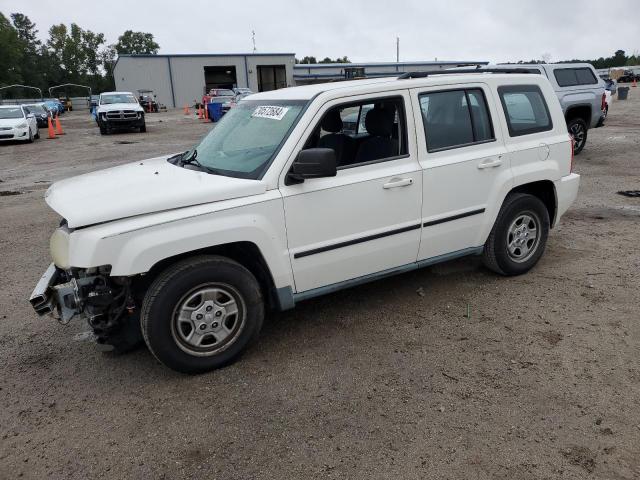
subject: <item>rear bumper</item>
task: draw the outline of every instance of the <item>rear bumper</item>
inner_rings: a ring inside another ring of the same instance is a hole
[[[580,181],[580,175],[573,173],[572,174],[565,176],[554,182],[555,186],[557,201],[557,211],[553,226],[555,226],[559,223],[560,219],[577,198]]]

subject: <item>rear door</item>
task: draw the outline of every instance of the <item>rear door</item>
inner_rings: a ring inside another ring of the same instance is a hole
[[[494,93],[486,84],[477,83],[446,87],[429,87],[412,90],[417,139],[419,161],[423,170],[423,189],[422,232],[418,260],[422,260],[454,253],[465,253],[484,244],[483,232],[488,224],[493,222],[505,193],[511,188],[512,180],[509,155],[506,150],[500,125],[496,120],[498,114]]]

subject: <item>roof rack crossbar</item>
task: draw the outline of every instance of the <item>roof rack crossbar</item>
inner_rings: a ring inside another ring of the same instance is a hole
[[[398,76],[398,80],[404,79],[425,78],[434,75],[438,75],[467,74],[471,73],[475,74],[480,73],[497,73],[520,74],[539,74],[531,69],[519,68],[511,68],[499,69],[485,68],[481,69],[468,70],[438,70],[414,72],[407,72]]]

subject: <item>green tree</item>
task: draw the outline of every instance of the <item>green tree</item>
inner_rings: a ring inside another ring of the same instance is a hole
[[[118,54],[157,54],[160,47],[154,40],[153,33],[135,32],[131,30],[127,30],[118,38],[118,42],[115,44],[115,48]]]
[[[312,56],[306,56],[302,58],[302,60],[296,62],[296,63],[305,64],[316,64],[317,62],[316,58]]]
[[[19,38],[18,33],[9,20],[0,12],[0,85],[6,85],[16,83],[22,83],[23,79],[21,66],[24,54],[22,49],[23,45]]]
[[[19,65],[22,73],[22,80],[25,84],[33,86],[40,86],[41,80],[38,67],[38,57],[41,46],[41,42],[37,37],[38,32],[35,26],[28,17],[20,13],[11,14],[12,23],[17,35],[22,53],[22,58]]]

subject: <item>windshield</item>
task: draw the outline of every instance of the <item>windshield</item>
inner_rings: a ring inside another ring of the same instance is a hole
[[[198,162],[215,173],[235,177],[257,179],[263,174],[290,130],[297,122],[299,116],[307,102],[303,101],[243,101],[228,112],[196,148]]]
[[[21,108],[19,107],[14,107],[10,108],[0,108],[0,119],[13,119],[24,118],[24,116]]]
[[[107,95],[101,95],[100,105],[110,104],[125,103],[137,103],[135,97],[131,94],[109,94]]]
[[[47,112],[43,109],[45,108],[41,105],[27,105],[26,107],[28,108],[31,113],[38,114],[44,114]]]
[[[229,90],[220,89],[215,91],[215,96],[233,96],[235,95],[233,91]]]

